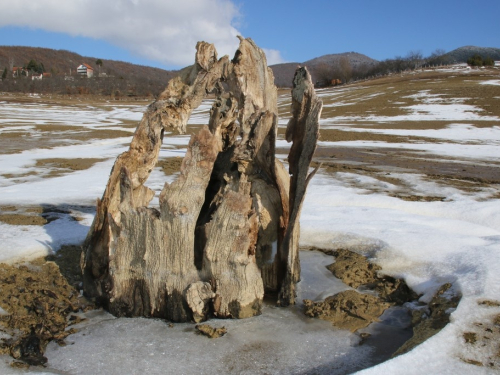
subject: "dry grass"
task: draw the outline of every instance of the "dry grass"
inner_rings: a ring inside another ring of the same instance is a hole
[[[440,95],[445,99],[459,98],[463,100],[463,104],[472,105],[482,110],[481,115],[500,116],[500,86],[486,85],[480,85],[479,82],[489,79],[499,79],[498,71],[474,71],[466,75],[441,72],[423,73],[411,75],[387,77],[370,81],[361,82],[324,91],[333,94],[331,98],[324,98],[323,118],[342,116],[396,116],[409,114],[405,107],[418,104],[416,99],[408,97],[422,91],[427,90],[430,95]],[[368,123],[364,121],[350,125],[365,126],[381,129],[439,129],[449,124],[449,121],[433,121],[417,122],[409,121],[393,123]],[[478,121],[475,125],[479,127],[498,125],[498,121]]]
[[[419,143],[462,143],[457,141],[412,135],[406,136],[384,134],[368,131],[353,131],[349,128],[419,130],[442,129],[452,124],[472,124],[476,127],[486,128],[500,125],[500,121],[469,121],[391,121],[390,117],[409,114],[405,107],[421,103],[413,95],[426,91],[428,96],[437,95],[446,102],[456,102],[477,107],[481,116],[496,116],[500,118],[500,86],[478,84],[482,81],[500,78],[499,70],[474,70],[466,74],[458,72],[420,72],[403,75],[396,75],[319,91],[325,105],[321,118],[345,117],[339,125],[324,126],[320,131],[320,140],[334,142],[357,141],[382,142],[387,143],[387,147],[348,147],[343,146],[319,147],[315,155],[315,163],[322,163],[324,172],[335,174],[339,172],[346,172],[368,176],[398,187],[398,191],[385,191],[385,193],[406,200],[432,201],[444,199],[439,196],[426,196],[414,191],[406,182],[393,176],[398,173],[417,174],[425,180],[460,190],[467,194],[474,194],[488,190],[490,198],[500,198],[500,160],[471,160],[433,155],[419,151]],[[286,97],[286,92],[280,91],[280,112],[286,116],[289,110],[289,101]],[[392,143],[411,144],[410,149],[390,148]],[[366,120],[367,116],[378,116],[389,117],[388,121]],[[368,187],[359,185],[365,189],[384,193],[379,186]],[[284,134],[284,129],[280,128],[279,134]],[[280,153],[287,153],[283,148]]]
[[[91,168],[96,163],[107,159],[91,158],[72,158],[68,159],[54,158],[48,158],[46,159],[37,159],[35,166],[36,170],[31,170],[21,174],[3,174],[2,176],[5,178],[11,179],[15,182],[22,182],[22,179],[27,177],[34,176],[49,178],[57,177],[76,171],[85,170]]]
[[[480,85],[480,81],[500,78],[499,70],[476,70],[465,74],[458,72],[420,72],[381,78],[319,91],[325,105],[321,118],[328,118],[356,116],[342,121],[342,126],[329,126],[321,129],[320,140],[333,142],[350,141],[387,142],[387,147],[374,150],[369,148],[327,147],[319,148],[314,159],[316,163],[323,163],[323,170],[328,173],[347,172],[366,175],[399,187],[402,191],[386,193],[403,199],[416,200],[437,200],[443,197],[424,197],[411,190],[406,182],[390,174],[395,171],[417,174],[430,181],[456,188],[471,194],[487,189],[492,189],[492,197],[500,197],[500,161],[463,160],[433,155],[419,151],[418,145],[424,143],[458,143],[450,140],[412,135],[405,136],[377,133],[370,131],[353,131],[348,128],[383,129],[441,129],[449,125],[451,121],[391,121],[390,117],[408,114],[407,107],[420,102],[412,96],[425,90],[430,95],[437,95],[444,100],[459,99],[461,103],[475,106],[484,115],[500,117],[500,86]],[[116,130],[111,126],[106,129],[81,126],[48,125],[34,125],[28,129],[0,133],[0,154],[14,153],[37,148],[50,148],[97,139],[132,137],[132,133],[121,129],[125,128],[134,129],[139,121],[122,121]],[[73,98],[53,96],[31,97],[8,94],[3,100],[24,104],[37,103],[60,108],[65,106],[86,108],[92,106],[102,110],[111,110],[113,105],[147,105],[148,101],[114,102],[95,97]],[[42,177],[55,177],[72,171],[86,169],[102,159],[41,159],[35,165],[37,172],[28,169],[24,175],[3,175],[12,179],[20,179],[35,175]],[[285,120],[290,116],[290,90],[278,90],[280,119]],[[169,158],[159,161],[158,166],[169,176],[180,169],[181,158]],[[479,121],[472,122],[475,127],[500,126],[500,121]],[[380,116],[389,117],[388,122],[366,121],[367,116]],[[199,131],[201,125],[189,125],[187,133],[191,135]],[[391,148],[391,144],[412,144],[411,149]],[[279,136],[283,136],[284,126],[278,128]],[[471,123],[471,121],[453,121],[453,123]],[[287,150],[277,150],[286,154]]]

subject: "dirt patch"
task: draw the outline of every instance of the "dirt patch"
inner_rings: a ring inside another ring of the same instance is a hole
[[[114,125],[107,128],[102,127],[93,128],[77,126],[49,125],[37,125],[34,129],[42,134],[46,134],[51,136],[55,136],[60,139],[68,138],[68,136],[72,139],[83,141],[94,139],[110,139],[124,137],[133,137],[133,132],[120,129],[113,129]],[[137,124],[121,124],[117,126],[121,128],[137,127]]]
[[[189,124],[189,125],[186,130],[186,135],[192,136],[190,135],[198,134],[202,127],[203,127],[209,124]]]
[[[352,131],[333,129],[324,128],[320,130],[320,141],[340,142],[345,141],[368,141],[392,143],[441,143],[442,140],[431,138],[412,136],[401,136],[361,131]],[[455,142],[446,141],[453,144]]]
[[[24,211],[30,213],[37,213],[41,214],[42,213],[47,212],[47,207],[41,206],[30,206],[23,208]]]
[[[46,212],[46,207],[42,206],[24,206],[6,205],[2,205],[4,206],[0,206],[0,211],[14,213],[14,212],[19,213],[21,212],[26,213],[35,213],[40,214]]]
[[[427,306],[413,311],[412,323],[414,336],[409,340],[394,353],[394,356],[406,353],[418,345],[437,333],[449,323],[451,312],[455,310],[462,296],[455,291],[449,282],[441,286]]]
[[[472,164],[466,164],[456,159],[424,153],[417,150],[404,150],[389,148],[368,149],[364,148],[332,147],[318,147],[315,156],[316,162],[322,162],[325,167],[330,167],[334,170],[344,169],[346,162],[363,164],[362,168],[369,171],[375,171],[379,172],[385,170],[389,167],[395,168],[425,175],[429,178],[436,179],[445,177],[450,179],[461,180],[483,185],[488,184],[500,184],[500,163],[491,162],[487,165],[478,163]]]
[[[49,222],[46,217],[43,216],[44,212],[44,207],[38,206],[18,207],[13,205],[7,206],[0,206],[0,222],[2,222],[11,225],[36,225],[43,226]]]
[[[388,194],[391,196],[402,200],[416,202],[427,202],[444,201],[445,199],[444,197],[434,196],[422,196],[407,194]]]
[[[310,300],[304,300],[304,314],[312,318],[318,318],[329,321],[338,328],[347,329],[353,332],[366,327],[377,320],[384,311],[392,305],[383,301],[379,298],[375,296],[367,294],[362,294],[353,290],[348,290],[329,297],[321,302],[314,302]]]
[[[98,162],[106,160],[107,159],[91,158],[80,158],[70,159],[50,158],[45,159],[38,159],[36,163],[36,168],[51,168],[64,169],[73,171],[84,170],[88,169]]]
[[[465,341],[465,343],[472,344],[476,343],[477,341],[477,337],[476,333],[472,332],[465,332],[463,335],[463,337]]]
[[[55,177],[66,174],[68,172],[84,170],[91,168],[94,164],[103,161],[107,159],[93,158],[80,158],[70,159],[50,158],[45,159],[38,159],[35,166],[37,168],[50,169],[50,174],[46,177]]]
[[[370,262],[363,256],[348,250],[341,249],[327,253],[335,257],[335,262],[326,267],[334,274],[334,276],[340,279],[346,284],[354,288],[358,288],[359,286],[368,284],[371,285],[375,284],[377,280],[377,272],[382,268]]]
[[[94,129],[76,126],[46,125],[38,125],[30,129],[13,132],[4,132],[0,133],[0,154],[11,154],[34,149],[45,149],[85,142],[94,139],[109,139],[125,137],[132,137],[133,133],[120,129]],[[128,127],[124,125],[120,127]]]
[[[46,205],[41,206],[4,206],[0,207],[0,222],[12,225],[38,225],[42,226],[60,218],[60,214],[69,215],[69,219],[79,221],[83,219],[80,217],[71,215],[71,211],[69,208]]]
[[[304,301],[306,315],[330,321],[338,327],[354,331],[363,328],[376,321],[387,308],[394,305],[402,305],[407,302],[417,301],[418,297],[406,284],[403,280],[381,275],[382,269],[363,256],[345,249],[333,251],[329,250],[316,249],[335,257],[335,262],[327,267],[337,277],[350,286],[359,290],[350,290],[328,297],[323,302]],[[451,312],[455,310],[462,296],[455,291],[451,284],[447,283],[440,287],[428,305],[420,304],[412,311],[413,336],[407,341],[395,352],[394,356],[406,353],[441,330],[449,321]],[[467,332],[465,336],[470,341],[475,338]]]
[[[500,326],[500,314],[498,315],[493,319],[493,323],[498,326]]]
[[[443,200],[445,196],[421,194],[406,182],[398,177],[398,173],[409,174],[416,174],[429,181],[461,190],[469,195],[489,189],[490,198],[495,198],[500,192],[500,163],[493,161],[472,163],[458,159],[424,153],[417,150],[402,150],[394,148],[352,148],[341,146],[333,146],[331,147],[318,147],[313,160],[312,166],[322,165],[322,170],[330,174],[341,172],[359,174],[374,178],[382,182],[386,182],[395,186],[396,190],[375,185],[371,186],[364,184],[359,187],[379,192],[384,192],[391,196],[410,201],[436,201]],[[281,153],[285,152],[284,148]]]
[[[354,124],[349,124],[350,127],[364,129],[368,128],[376,130],[379,129],[384,130],[388,129],[401,130],[437,130],[449,128],[451,121],[429,120],[431,121],[396,121],[392,122],[374,121],[370,122],[360,121]],[[476,128],[490,128],[494,126],[498,126],[498,121],[491,121],[486,120],[482,121],[473,121]],[[470,125],[471,121],[455,121],[454,119],[453,124],[459,124]],[[435,141],[432,137],[425,141],[432,142],[432,143],[439,142],[439,140]],[[441,140],[441,142],[452,143],[457,143],[450,140]],[[413,137],[409,139],[417,139],[422,137]]]
[[[382,276],[378,274],[383,268],[369,261],[366,257],[351,251],[344,249],[340,249],[330,253],[335,257],[335,262],[327,267],[334,275],[348,285],[354,288],[363,287],[364,290],[370,290],[374,291],[381,297],[384,302],[394,303],[401,305],[406,302],[419,298],[406,284],[403,279],[398,279],[387,276]]]
[[[9,174],[11,173],[2,174],[3,177],[7,179],[26,178],[24,177],[34,176],[38,175],[38,173],[34,171],[29,171],[31,172],[27,172],[20,174]]]
[[[171,158],[166,158],[162,159],[157,162],[157,167],[161,168],[164,174],[168,176],[176,173],[180,171],[181,164],[183,159],[182,157],[169,157]]]
[[[437,95],[444,99],[460,99],[465,104],[472,105],[478,108],[481,115],[500,116],[500,102],[494,98],[500,96],[500,87],[492,85],[480,85],[479,82],[489,79],[498,78],[498,72],[491,70],[489,71],[471,71],[464,75],[459,72],[451,72],[437,71],[429,72],[415,71],[410,74],[394,75],[387,77],[360,82],[330,90],[334,94],[329,97],[323,97],[325,106],[322,113],[322,118],[328,118],[340,116],[380,116],[389,117],[409,114],[405,107],[419,103],[417,98],[411,96],[425,90],[428,96]],[[380,122],[375,120],[368,123],[375,128],[386,129],[394,128],[403,129],[438,129],[444,127],[446,122],[434,121],[408,121]],[[491,121],[478,121],[477,127],[499,125]],[[445,80],[442,85],[435,85],[436,80]],[[364,121],[348,120],[351,124]]]
[[[219,338],[223,336],[227,333],[227,329],[225,327],[215,328],[211,326],[208,324],[199,324],[195,326],[195,327],[198,333],[208,337],[211,338]]]
[[[46,257],[46,260],[54,262],[58,267],[61,275],[64,277],[68,284],[77,290],[81,290],[83,278],[80,263],[82,248],[80,245],[63,245],[57,252]]]
[[[21,183],[23,178],[31,176],[37,176],[45,178],[52,178],[57,177],[76,171],[85,170],[91,168],[93,165],[107,159],[95,158],[76,158],[72,159],[52,158],[45,159],[38,159],[34,167],[38,169],[21,174],[4,174],[3,177],[14,180],[16,182]]]
[[[43,217],[35,215],[28,215],[13,213],[7,214],[0,214],[0,222],[2,222],[11,225],[37,225],[42,226],[47,224],[47,220]]]
[[[348,285],[359,290],[348,290],[326,298],[324,301],[316,302],[309,300],[304,300],[305,314],[310,317],[314,317],[329,321],[339,328],[348,329],[354,332],[369,325],[377,320],[387,308],[417,299],[417,295],[409,289],[404,280],[378,275],[382,268],[371,262],[363,256],[351,251],[343,249],[333,251],[321,249],[316,249],[335,257],[335,262],[326,267],[338,278]]]
[[[0,206],[0,211],[11,212],[16,211],[17,209],[17,207],[12,205],[3,205],[5,206]]]
[[[54,262],[39,259],[29,264],[12,265],[0,264],[0,306],[4,312],[0,317],[0,330],[7,338],[2,339],[0,345],[0,353],[9,354],[14,358],[29,365],[43,365],[47,361],[43,354],[48,341],[56,340],[60,345],[64,345],[64,338],[76,331],[71,329],[65,330],[70,325],[82,321],[77,313],[91,308],[90,304],[83,298],[79,296],[79,292],[69,285],[66,280],[61,274],[58,267]]]
[[[478,302],[478,308],[493,312],[484,320],[471,324],[462,335],[462,353],[460,357],[464,362],[478,366],[496,370],[500,370],[500,316],[499,312],[500,303],[496,301],[487,300]]]

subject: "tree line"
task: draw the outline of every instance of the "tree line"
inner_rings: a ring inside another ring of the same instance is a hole
[[[467,60],[467,64],[470,66],[476,67],[489,66],[493,66],[495,65],[494,61],[491,57],[487,57],[483,58],[483,57],[477,54],[475,54]]]
[[[354,66],[351,64],[347,56],[341,56],[336,64],[320,64],[310,68],[318,88],[335,85],[339,83],[348,83],[348,82],[378,77],[414,70],[420,68],[447,65],[456,63],[456,61],[451,60],[444,50],[438,49],[429,56],[425,58],[420,51],[410,51],[405,57],[397,56],[393,58],[380,61],[374,64],[361,64]],[[467,64],[474,67],[487,66],[494,66],[494,60],[489,56],[484,57],[476,54],[467,60]]]

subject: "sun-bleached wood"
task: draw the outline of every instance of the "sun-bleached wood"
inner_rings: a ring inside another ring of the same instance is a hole
[[[198,42],[195,64],[183,70],[180,76],[170,81],[166,89],[146,111],[134,135],[129,150],[117,157],[102,199],[98,200],[96,216],[83,247],[82,260],[85,295],[94,298],[115,315],[157,317],[178,321],[202,321],[209,316],[243,318],[260,314],[264,293],[279,293],[278,303],[283,306],[294,303],[295,285],[301,276],[298,248],[300,210],[308,182],[312,176],[308,171],[318,136],[318,123],[322,103],[316,97],[306,68],[298,69],[294,81],[292,110],[294,115],[287,128],[287,141],[293,141],[289,157],[289,174],[275,155],[278,120],[276,87],[264,53],[251,39],[240,38],[240,45],[232,61],[226,55],[219,60],[213,44]],[[164,132],[173,130],[184,134],[190,114],[210,92],[216,94],[209,121],[190,141],[177,179],[171,184],[166,183],[159,197],[160,209],[147,207],[155,193],[144,185],[157,162]]]

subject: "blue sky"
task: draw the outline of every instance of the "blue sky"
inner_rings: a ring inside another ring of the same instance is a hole
[[[269,63],[286,62],[301,62],[326,54],[354,51],[379,60],[405,55],[411,51],[418,51],[427,56],[437,49],[448,51],[467,45],[500,48],[500,0],[485,0],[478,2],[455,0],[414,1],[394,0],[352,0],[348,1],[330,0],[289,1],[281,0],[182,0],[84,0],[60,1],[56,0],[16,0],[0,12],[0,45],[20,45],[69,50],[90,57],[120,60],[169,69],[178,69],[193,62],[196,41],[203,40],[214,43],[221,54],[233,54],[238,42],[234,35],[240,34],[251,38],[266,51]]]

